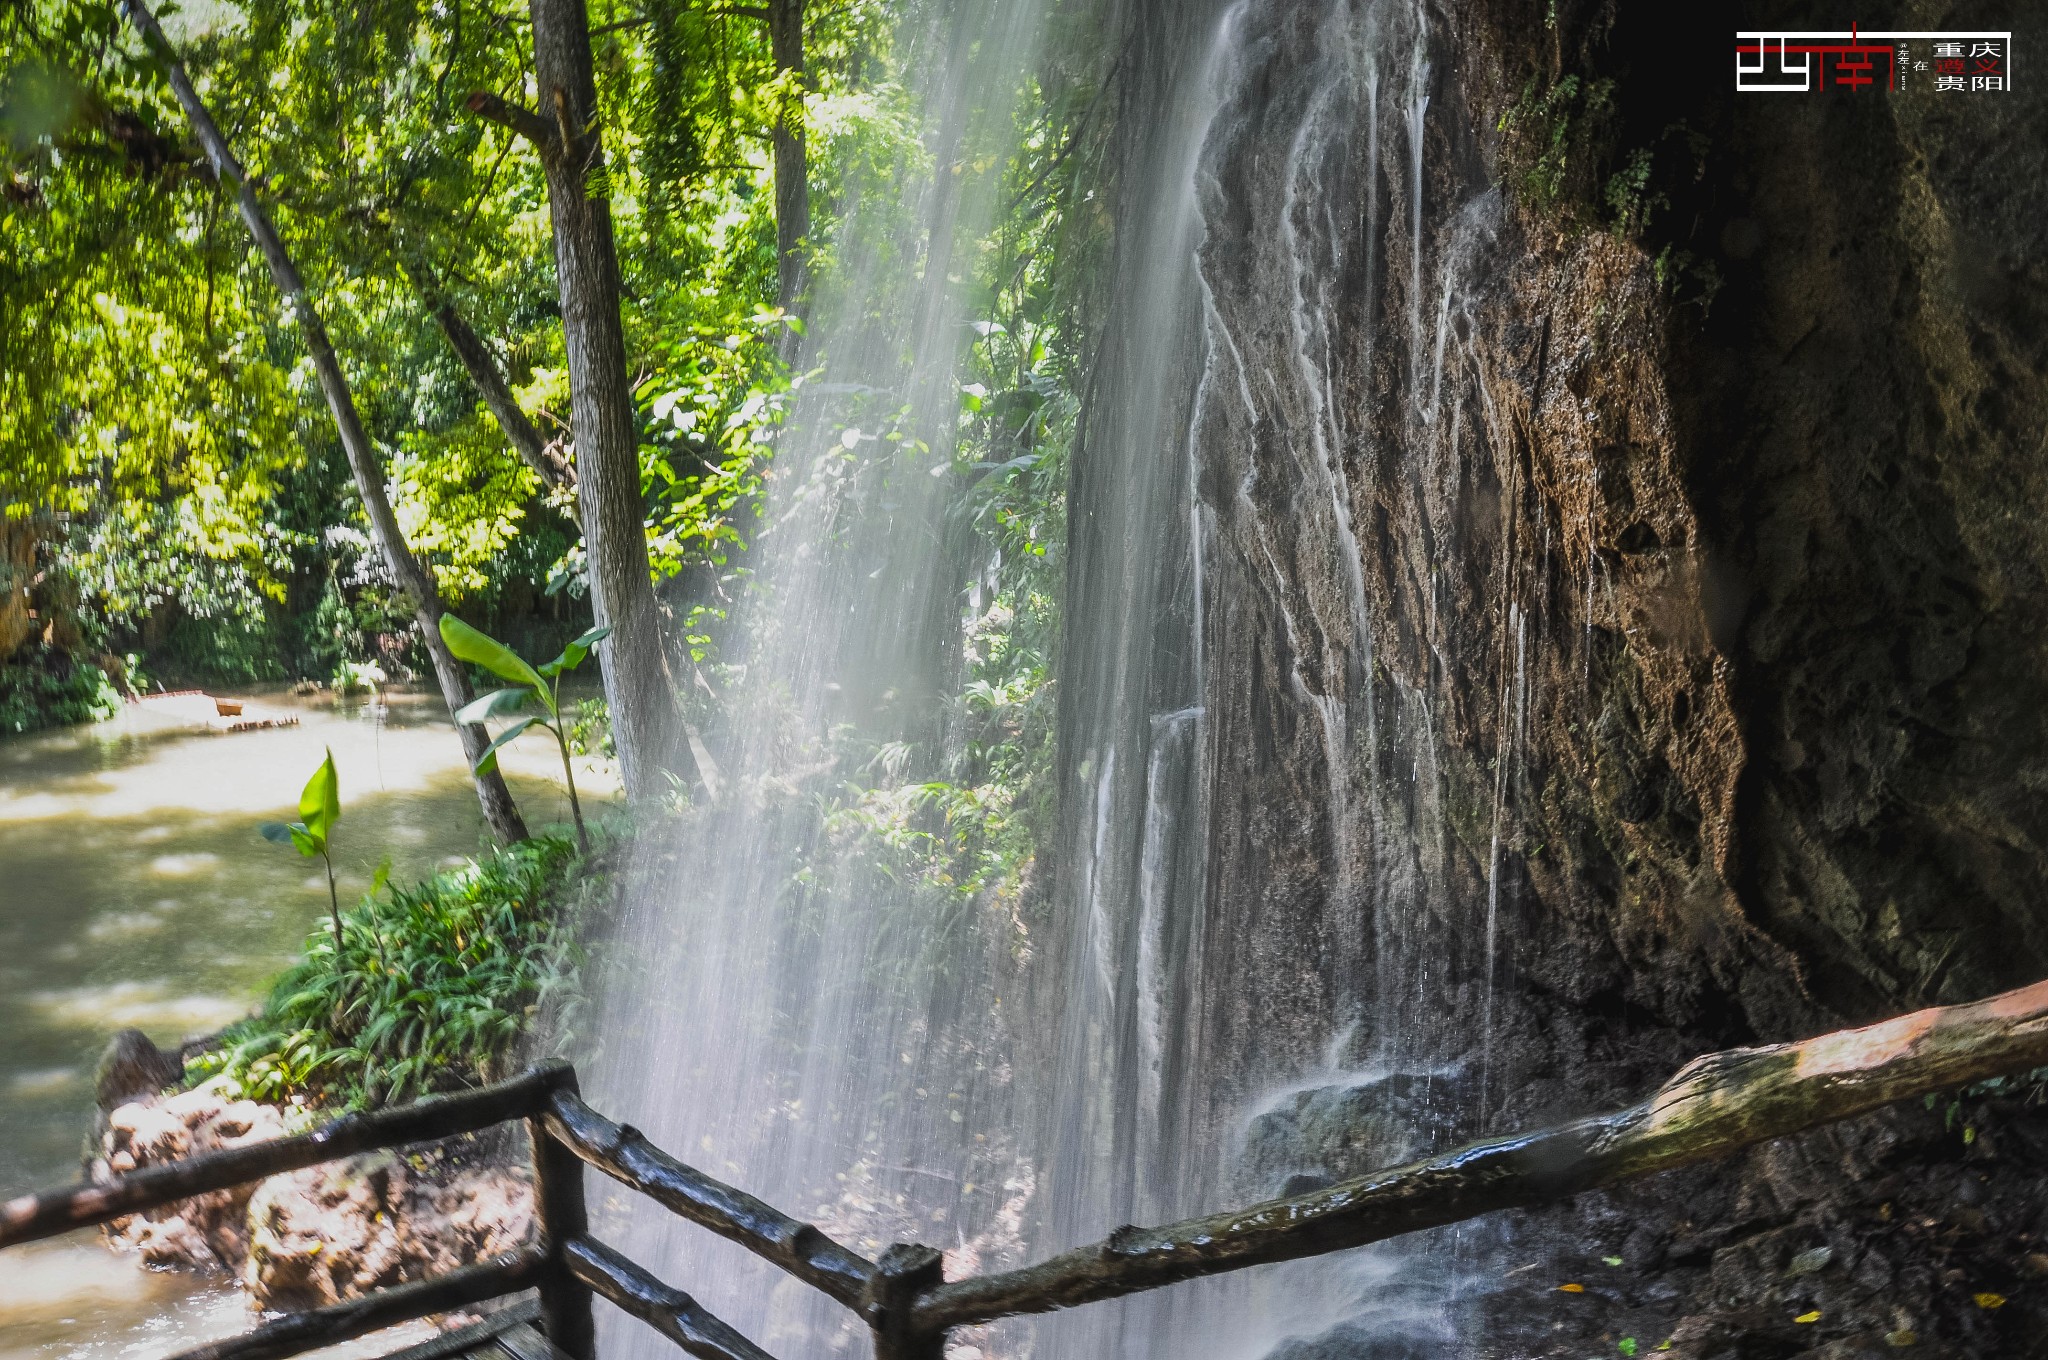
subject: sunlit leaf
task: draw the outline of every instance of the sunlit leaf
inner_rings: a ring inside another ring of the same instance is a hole
[[[503,644],[451,614],[443,614],[439,623],[440,634],[452,653],[459,659],[481,666],[502,678],[538,691],[545,688],[545,681],[532,666]]]
[[[337,775],[330,749],[302,792],[299,804],[301,818],[308,833],[324,847],[332,828],[341,814]]]

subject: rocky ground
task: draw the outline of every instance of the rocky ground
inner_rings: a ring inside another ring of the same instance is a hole
[[[224,1273],[239,1279],[256,1309],[292,1311],[322,1306],[448,1271],[530,1244],[536,1234],[531,1180],[524,1168],[503,1165],[496,1149],[471,1138],[415,1149],[369,1153],[204,1196],[109,1224],[107,1238],[118,1249],[135,1251],[151,1267]],[[281,1136],[304,1117],[303,1112],[229,1097],[208,1085],[166,1096],[151,1093],[163,1085],[173,1062],[131,1030],[116,1039],[99,1075],[104,1129],[89,1174],[98,1179]]]
[[[1553,1243],[1539,1267],[1488,1302],[1489,1332],[1507,1340],[1493,1355],[1562,1360],[1640,1350],[1699,1360],[1846,1360],[1883,1356],[2048,1356],[2048,1110],[2021,1097],[2004,1096],[1901,1107],[1756,1149],[1742,1159],[1600,1194],[1523,1220],[1521,1240]]]
[[[1863,1360],[1867,1357],[2048,1357],[2048,1104],[2039,1085],[2023,1083],[1881,1112],[1759,1148],[1726,1163],[1655,1177],[1539,1211],[1501,1217],[1505,1242],[1463,1257],[1500,1278],[1472,1280],[1474,1307],[1464,1320],[1485,1360],[1585,1360],[1600,1356],[1665,1355],[1691,1360]],[[1463,1138],[1430,1112],[1458,1104],[1454,1083],[1397,1075],[1362,1084],[1303,1092],[1254,1124],[1247,1157],[1267,1192],[1296,1191]],[[1433,1350],[1351,1326],[1280,1347],[1271,1360],[1417,1360]]]

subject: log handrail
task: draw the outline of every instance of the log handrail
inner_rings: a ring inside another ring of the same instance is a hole
[[[1536,1132],[1479,1142],[1399,1167],[1372,1172],[1308,1193],[1154,1228],[1122,1227],[1105,1240],[1021,1269],[936,1285],[919,1295],[916,1308],[921,1328],[934,1332],[1020,1313],[1051,1311],[1247,1267],[1351,1248],[1509,1208],[1530,1207],[1615,1182],[1718,1158],[1749,1146],[1862,1114],[1890,1103],[2048,1065],[2048,981],[1979,1002],[1918,1012],[1870,1026],[1786,1044],[1730,1050],[1696,1058],[1649,1098],[1627,1109]]]
[[[703,1308],[688,1294],[669,1286],[616,1251],[589,1238],[577,1238],[565,1244],[567,1265],[576,1278],[625,1312],[652,1326],[688,1353],[703,1360],[775,1360],[769,1354]]]
[[[551,1266],[544,1252],[523,1250],[434,1278],[391,1288],[323,1308],[287,1315],[245,1333],[180,1352],[170,1360],[276,1360],[355,1339],[391,1326],[514,1294],[540,1284]]]
[[[683,1217],[749,1249],[848,1307],[856,1308],[875,1271],[875,1265],[817,1229],[676,1159],[647,1140],[637,1129],[610,1121],[569,1091],[556,1091],[545,1104],[548,1133],[585,1162]]]
[[[103,1223],[205,1193],[226,1189],[368,1151],[424,1143],[482,1130],[536,1113],[546,1095],[572,1071],[565,1063],[534,1068],[518,1077],[473,1091],[434,1097],[408,1105],[345,1116],[308,1133],[257,1143],[130,1173],[103,1183],[85,1183],[0,1202],[0,1249]]]
[[[1640,1104],[1543,1130],[1495,1138],[1302,1194],[1154,1228],[1122,1227],[1104,1240],[1020,1269],[945,1283],[938,1251],[900,1243],[872,1262],[768,1204],[688,1166],[582,1102],[570,1067],[550,1065],[480,1090],[337,1120],[320,1130],[0,1204],[0,1248],[373,1149],[423,1143],[523,1118],[535,1140],[541,1247],[332,1307],[283,1317],[244,1335],[185,1352],[174,1360],[274,1360],[418,1317],[539,1288],[538,1315],[574,1360],[591,1360],[588,1300],[595,1292],[705,1360],[773,1360],[766,1353],[679,1291],[587,1235],[580,1166],[590,1164],[683,1217],[746,1247],[854,1311],[873,1330],[878,1360],[939,1360],[951,1330],[1011,1315],[1052,1311],[1263,1264],[1341,1250],[1708,1160],[1911,1098],[2048,1066],[2048,981],[1972,1003],[1928,1010],[1799,1042],[1718,1052],[1694,1060]]]

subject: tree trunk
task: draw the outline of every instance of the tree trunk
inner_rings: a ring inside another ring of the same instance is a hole
[[[520,457],[533,469],[550,492],[574,488],[574,473],[557,444],[549,443],[517,403],[509,385],[486,346],[449,299],[429,265],[408,259],[403,267],[499,426]]]
[[[780,106],[773,131],[778,263],[778,303],[785,312],[797,315],[807,283],[805,252],[810,231],[807,146],[802,104],[805,63],[804,17],[806,0],[768,0],[768,19],[772,53],[778,77],[787,77],[792,82]],[[792,331],[787,347],[793,349],[796,340]]]
[[[266,260],[276,286],[292,307],[345,451],[376,542],[390,572],[409,599],[451,714],[475,698],[466,674],[440,637],[438,622],[445,611],[432,578],[410,552],[385,493],[382,466],[362,424],[330,338],[295,265],[255,196],[254,188],[191,83],[170,42],[142,0],[123,0],[123,12],[160,59],[168,80],[220,182],[234,189],[240,214]],[[474,777],[482,810],[494,836],[506,843],[526,839],[528,832],[499,772]],[[458,733],[472,768],[490,744],[490,736],[480,724],[458,725]]]
[[[599,647],[616,740],[628,793],[638,799],[662,793],[667,768],[694,775],[694,762],[682,741],[680,721],[662,639],[646,545],[635,422],[620,313],[620,274],[604,176],[585,0],[529,0],[541,111],[537,116],[484,96],[472,97],[472,110],[509,122],[538,146],[548,182],[564,334],[571,384],[576,473],[595,621],[614,630]]]

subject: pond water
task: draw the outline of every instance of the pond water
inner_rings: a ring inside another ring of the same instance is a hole
[[[484,844],[481,814],[439,697],[393,691],[374,703],[260,694],[250,712],[288,713],[299,726],[235,733],[197,730],[182,716],[139,706],[100,726],[0,740],[0,1198],[74,1180],[93,1117],[92,1069],[109,1033],[133,1025],[167,1047],[246,1015],[309,931],[325,922],[326,886],[317,863],[260,839],[259,822],[294,817],[297,794],[328,748],[334,753],[345,811],[333,837],[343,902],[365,891],[385,854],[399,882],[460,861]],[[0,1254],[0,1359],[141,1360],[249,1326],[242,1300],[220,1282],[149,1271],[79,1235]],[[503,766],[531,826],[568,818],[552,737],[527,736],[507,751]],[[606,772],[579,761],[577,777],[588,803],[616,791]]]

